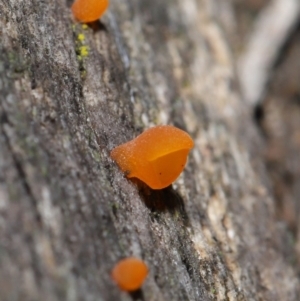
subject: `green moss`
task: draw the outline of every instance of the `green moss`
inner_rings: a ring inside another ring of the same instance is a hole
[[[32,116],[35,117],[37,116],[37,110],[36,106],[33,106],[32,109]]]
[[[98,163],[99,163],[103,160],[101,160],[101,156],[99,152],[100,151],[92,151],[92,155],[94,160]]]
[[[7,185],[8,199],[13,202],[18,201],[20,198],[19,191],[16,187],[16,184],[14,183],[8,183]]]
[[[14,52],[10,52],[8,53],[7,54],[7,60],[9,63],[9,69],[8,73],[10,78],[16,79],[20,77],[24,72],[29,70],[29,65],[27,61],[23,58],[21,57],[19,53]],[[1,63],[0,68],[0,72],[4,70],[5,67],[3,63]]]
[[[43,165],[42,164],[41,169],[42,174],[44,177],[47,176],[48,172],[47,166]]]

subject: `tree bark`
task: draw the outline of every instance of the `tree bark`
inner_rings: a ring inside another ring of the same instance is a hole
[[[230,2],[207,0],[165,1],[115,0],[101,21],[87,26],[78,23],[71,17],[70,1],[2,0],[0,4],[0,280],[0,300],[7,300],[195,300],[300,300],[300,292],[292,246],[285,226],[275,219],[272,187],[265,169],[262,152],[263,142],[252,119],[251,107],[243,102],[239,94],[233,56],[229,43],[233,15]],[[184,172],[172,186],[162,190],[142,189],[124,176],[108,155],[112,148],[131,139],[148,127],[159,124],[172,124],[189,132],[196,143]],[[128,256],[143,258],[149,267],[149,274],[141,290],[131,294],[120,291],[109,275],[116,261]]]

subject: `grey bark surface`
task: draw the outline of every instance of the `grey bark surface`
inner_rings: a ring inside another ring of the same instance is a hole
[[[112,0],[109,10],[99,23],[86,27],[74,21],[66,1],[1,0],[0,8],[0,300],[7,300],[216,300],[300,300],[297,267],[293,263],[293,246],[284,225],[276,220],[272,189],[263,161],[263,142],[252,119],[251,110],[241,99],[237,88],[233,57],[228,42],[233,17],[230,2],[202,0],[170,1]],[[108,154],[112,148],[131,139],[148,127],[159,124],[172,124],[189,132],[195,141],[187,167],[173,186],[159,191],[144,189],[125,178]],[[111,279],[110,272],[116,261],[128,256],[140,257],[149,265],[149,274],[141,290],[133,294],[121,292]]]

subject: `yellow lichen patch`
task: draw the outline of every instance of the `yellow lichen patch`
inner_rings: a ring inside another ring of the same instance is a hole
[[[88,56],[89,52],[88,50],[89,50],[87,46],[83,45],[79,47],[79,54],[81,57],[85,57]]]
[[[87,44],[88,38],[87,40],[86,32],[82,31],[89,28],[86,26],[77,24],[72,26],[73,31],[73,35],[75,42],[75,47],[76,55],[78,63],[78,67],[82,78],[85,78],[86,74],[85,61],[89,54],[89,47]]]
[[[79,35],[78,33],[77,39],[81,42],[85,40],[85,35],[81,33]]]

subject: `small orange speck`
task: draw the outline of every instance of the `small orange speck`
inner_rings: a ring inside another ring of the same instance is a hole
[[[141,260],[133,257],[129,257],[118,262],[113,269],[111,274],[113,279],[122,290],[129,291],[134,291],[140,288],[144,281],[148,273],[148,268],[146,264]]]
[[[85,23],[91,22],[95,21],[101,17],[106,10],[109,4],[109,0],[76,0],[73,4],[71,8],[72,11],[75,18],[79,21]]]
[[[194,144],[192,138],[185,132],[175,127],[166,125],[167,126],[157,126],[147,130],[134,139],[113,149],[110,154],[112,158],[119,166],[121,170],[125,173],[128,178],[132,178],[134,177],[140,179],[153,189],[161,189],[170,185],[181,173],[186,163],[188,154]]]

